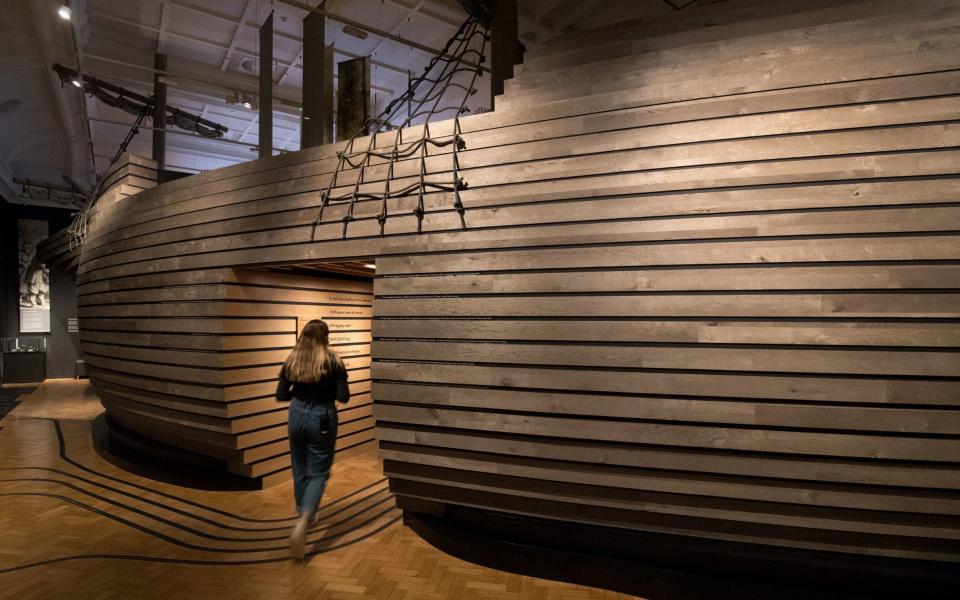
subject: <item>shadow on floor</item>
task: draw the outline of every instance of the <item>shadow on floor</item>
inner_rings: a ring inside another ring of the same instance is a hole
[[[18,397],[31,393],[37,389],[34,385],[33,387],[0,387],[0,420],[7,416],[19,403]]]
[[[519,574],[617,591],[651,600],[811,600],[856,600],[884,598],[905,598],[923,589],[924,598],[954,598],[960,577],[954,565],[935,563],[917,564],[777,548],[668,535],[624,531],[448,505],[443,516],[404,511],[404,522],[432,546],[454,556],[485,567]]]
[[[179,449],[156,442],[124,428],[111,420],[106,414],[101,414],[92,423],[91,432],[96,453],[106,461],[121,469],[153,480],[193,489],[211,491],[236,491],[261,489],[260,481],[227,473],[225,464],[221,461],[185,452]]]

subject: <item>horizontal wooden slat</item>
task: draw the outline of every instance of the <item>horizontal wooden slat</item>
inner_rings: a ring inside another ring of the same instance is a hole
[[[856,318],[960,318],[960,294],[952,293],[804,293],[796,292],[776,294],[704,294],[606,295],[593,297],[589,303],[567,297],[547,296],[539,297],[527,296],[492,299],[485,297],[431,298],[382,298],[377,301],[378,314],[386,317],[412,316],[563,317],[766,317],[816,318],[831,317]]]
[[[528,457],[591,465],[615,465],[674,472],[677,477],[684,476],[697,480],[696,473],[720,474],[800,481],[809,486],[811,482],[831,482],[861,484],[870,486],[903,487],[958,490],[960,486],[960,472],[949,464],[923,464],[851,459],[819,459],[815,462],[802,455],[765,456],[760,454],[720,450],[711,450],[619,444],[590,440],[562,440],[512,436],[504,433],[449,430],[420,430],[382,422],[377,429],[377,439],[389,448],[389,442],[420,447],[424,453],[447,449],[469,450],[487,454]],[[891,490],[880,487],[872,489],[872,494],[879,498]],[[837,495],[838,502],[845,506],[853,498]]]
[[[653,346],[618,345],[610,346],[594,344],[586,348],[580,345],[501,343],[470,343],[427,341],[375,341],[372,350],[373,354],[383,360],[412,360],[435,361],[454,360],[479,363],[503,363],[525,365],[558,365],[574,369],[584,367],[758,372],[758,371],[908,376],[945,377],[955,375],[960,361],[960,353],[907,350],[899,351],[867,350],[750,348]]]
[[[559,377],[560,372],[555,368],[484,366],[465,364],[422,364],[379,360],[374,362],[372,374],[375,380],[492,386],[571,391],[766,399],[853,403],[880,403],[960,406],[960,384],[955,380],[937,380],[873,377],[867,378],[728,373],[683,373],[578,369],[575,377]]]
[[[493,430],[517,434],[567,438],[577,438],[671,446],[684,446],[710,448],[727,448],[751,451],[849,457],[861,457],[952,462],[960,462],[960,444],[951,438],[879,435],[858,435],[820,431],[816,432],[645,423],[624,421],[586,423],[580,419],[511,414],[501,414],[476,411],[413,407],[393,405],[377,405],[375,416],[379,420],[391,422],[461,429]]]
[[[754,501],[753,516],[767,522],[762,513],[778,514],[780,524],[788,524],[792,517],[825,519],[819,522],[807,522],[806,527],[838,527],[855,531],[862,530],[893,533],[897,520],[905,529],[915,527],[912,532],[901,530],[896,534],[949,539],[960,539],[960,520],[956,519],[959,499],[939,494],[927,498],[921,490],[898,497],[872,493],[868,487],[849,487],[831,489],[755,479],[751,481],[733,478],[706,478],[692,479],[670,474],[649,473],[617,467],[568,465],[522,458],[498,457],[454,450],[431,452],[421,456],[411,455],[411,448],[389,445],[381,450],[385,460],[557,482],[576,484],[587,496],[590,485],[643,491],[652,504],[658,504],[663,511],[695,515],[700,508],[707,514],[721,507],[743,506],[738,502],[727,502],[719,499],[736,499],[740,501]],[[610,505],[637,502],[639,495],[601,489],[595,491],[595,504]],[[870,521],[855,517],[855,513],[839,510],[837,504],[844,508],[862,508],[887,511],[875,513]],[[894,515],[898,513],[951,514],[951,519],[935,520],[919,515]],[[669,496],[677,493],[711,497],[712,501],[705,498],[694,504],[687,498]],[[766,503],[771,501],[799,505],[787,508]],[[736,515],[737,520],[752,521],[751,514]],[[655,506],[644,506],[645,510],[658,511]]]
[[[569,320],[545,319],[533,320],[497,319],[384,319],[373,320],[373,334],[381,338],[394,338],[557,341],[749,344],[883,346],[960,347],[960,324],[938,322],[922,323],[804,321],[668,320]]]
[[[764,266],[755,267],[727,267],[641,270],[611,270],[591,272],[576,272],[441,275],[410,278],[381,278],[376,281],[375,291],[379,296],[404,295],[505,294],[514,293],[585,293],[683,291],[797,290],[804,289],[893,289],[926,288],[960,289],[960,265],[878,265]]]
[[[828,533],[803,528],[745,523],[691,516],[674,516],[574,502],[570,502],[573,493],[559,494],[553,486],[519,493],[503,485],[489,484],[490,477],[484,477],[481,481],[444,486],[454,478],[452,473],[434,471],[434,477],[406,475],[401,469],[405,463],[386,463],[386,473],[391,479],[391,489],[399,496],[420,497],[458,505],[472,506],[523,515],[631,529],[738,542],[838,552],[852,552],[884,557],[904,557],[957,562],[953,550],[955,542],[864,533],[849,533],[834,530]]]
[[[481,388],[451,387],[375,383],[374,392],[379,401],[406,403],[418,405],[574,416],[708,423],[721,423],[807,429],[813,428],[914,433],[960,434],[960,411],[924,408],[900,408],[849,406],[824,406],[820,404],[793,404],[754,402],[734,402],[715,399],[700,399],[572,394]]]
[[[708,244],[662,243],[600,247],[474,252],[445,255],[441,258],[426,256],[378,259],[378,275],[422,273],[478,272],[498,270],[565,269],[692,265],[756,264],[772,263],[877,261],[956,260],[960,251],[960,238],[953,236],[932,236],[919,235],[894,237],[868,236],[851,238],[721,241]]]

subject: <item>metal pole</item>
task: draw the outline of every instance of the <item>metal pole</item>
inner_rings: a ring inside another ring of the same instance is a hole
[[[158,173],[165,169],[165,138],[167,103],[167,85],[162,81],[160,73],[154,72],[154,103],[152,117],[154,129],[152,133],[152,160],[156,162]],[[158,71],[166,71],[167,65],[167,58],[165,54],[156,53],[154,59],[154,68]]]
[[[272,10],[259,31],[260,48],[259,91],[259,120],[258,157],[262,158],[272,156],[273,118],[273,103],[272,99],[273,83],[273,12]]]

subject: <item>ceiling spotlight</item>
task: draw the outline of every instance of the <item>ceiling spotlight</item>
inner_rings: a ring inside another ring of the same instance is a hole
[[[57,13],[62,19],[66,20],[70,20],[72,16],[72,10],[68,5],[64,4],[59,7]]]
[[[358,38],[362,40],[368,38],[368,32],[355,26],[347,24],[343,27],[342,31],[347,34]]]
[[[250,109],[251,109],[253,105],[252,104],[249,100],[244,100],[241,105],[245,108]]]
[[[80,79],[76,78],[75,78],[71,80],[71,82],[74,86],[78,88],[82,88],[83,84]]]

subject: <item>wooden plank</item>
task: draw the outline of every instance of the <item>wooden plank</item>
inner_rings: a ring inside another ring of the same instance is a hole
[[[576,321],[549,319],[531,320],[497,319],[383,319],[373,320],[373,334],[379,338],[393,338],[554,341],[599,342],[634,342],[807,345],[960,347],[960,325],[949,323],[917,323],[802,321],[746,321],[714,320],[710,321],[684,320],[604,320]]]
[[[127,345],[139,345],[173,349],[205,350],[210,351],[247,350],[279,348],[291,348],[297,340],[294,333],[280,334],[221,335],[199,334],[152,334],[139,332],[82,330],[80,336],[82,341],[86,342]]]
[[[560,482],[573,485],[563,487],[571,494],[577,489],[585,502],[592,492],[596,495],[592,502],[602,505],[628,507],[643,504],[642,510],[673,512],[694,515],[699,508],[716,516],[720,507],[741,508],[752,505],[754,516],[775,513],[782,524],[790,524],[790,516],[814,518],[802,524],[809,527],[840,527],[847,530],[880,532],[885,524],[914,525],[913,533],[901,529],[897,534],[950,539],[960,538],[957,515],[960,511],[960,503],[955,495],[935,494],[928,496],[918,489],[911,494],[883,494],[867,487],[812,485],[729,478],[689,478],[620,467],[573,465],[514,457],[493,457],[456,450],[435,450],[418,457],[411,447],[388,446],[381,449],[384,460],[410,463],[410,470],[419,465],[506,476],[505,481],[514,476],[544,481],[543,486],[555,486]],[[869,520],[850,508],[877,510]],[[671,494],[689,494],[703,497],[697,503]],[[745,513],[734,516],[737,521],[752,521],[751,515]],[[619,490],[642,490],[642,495]],[[588,490],[592,486],[617,489]],[[794,504],[788,508],[772,503]],[[894,515],[895,512],[924,514]],[[641,498],[645,498],[652,504],[648,505]]]
[[[243,383],[227,386],[224,390],[224,399],[228,402],[271,396],[275,393],[276,387],[275,378],[280,369],[277,369],[269,380],[253,383]],[[370,390],[369,371],[362,367],[352,370],[348,370],[348,376],[350,380],[350,387],[351,393],[362,393]],[[348,359],[360,364],[366,362],[369,368],[369,358],[362,358],[358,359]]]
[[[728,448],[747,451],[850,457],[956,462],[960,456],[960,447],[954,439],[930,436],[859,435],[821,431],[814,432],[682,425],[621,421],[607,422],[599,421],[586,423],[582,420],[518,414],[502,414],[473,411],[377,404],[375,414],[378,421],[470,430],[494,430],[513,434],[600,440],[658,445],[712,448]]]
[[[118,370],[107,367],[101,367],[92,363],[88,363],[87,368],[95,388],[101,380],[114,382],[148,392],[153,392],[216,402],[222,402],[225,398],[224,388],[214,385],[205,385],[165,379],[159,379],[128,372],[122,369]]]
[[[351,292],[310,291],[285,288],[271,288],[255,286],[215,285],[201,285],[199,286],[180,286],[164,288],[152,288],[144,290],[116,291],[83,295],[82,301],[85,306],[91,306],[108,303],[114,304],[142,302],[173,302],[207,300],[220,300],[272,302],[281,301],[290,304],[356,305],[369,306],[373,299],[368,295],[363,295]]]
[[[472,385],[550,390],[706,397],[881,404],[960,405],[960,385],[957,381],[875,377],[865,378],[727,373],[672,373],[586,369],[576,370],[576,377],[560,377],[556,368],[535,368],[516,366],[482,366],[465,363],[455,364],[416,364],[379,360],[373,363],[372,377],[378,381],[417,382],[453,385]]]
[[[871,375],[927,377],[954,377],[960,374],[960,356],[956,352],[908,350],[899,351],[830,349],[819,347],[804,349],[729,347],[704,347],[697,345],[606,345],[595,343],[589,346],[552,343],[532,344],[403,340],[399,341],[374,341],[371,351],[378,360],[443,361],[455,360],[465,362],[488,364],[548,365],[563,366],[575,370],[581,368],[612,368],[727,371]]]
[[[322,314],[323,318],[337,318],[353,320],[365,318],[370,319],[371,309],[367,307],[344,305],[292,305],[265,303],[199,301],[193,302],[143,304],[117,304],[93,306],[80,305],[79,311],[81,319],[90,318],[118,317],[122,318],[139,317],[221,317],[225,318],[242,317],[248,318],[260,315],[273,318],[294,316],[298,313],[310,313],[311,318],[317,314]]]
[[[764,264],[781,263],[878,262],[885,261],[956,260],[960,246],[956,236],[917,236],[868,236],[846,239],[842,238],[766,240],[725,240],[708,243],[659,243],[583,248],[525,249],[447,254],[440,257],[428,255],[378,258],[378,275],[394,275],[517,270],[532,270],[598,268],[639,268],[648,266]]]
[[[448,298],[426,297],[413,299],[385,297],[377,299],[377,314],[386,317],[414,316],[443,317],[481,316],[486,317],[657,317],[756,317],[821,318],[825,317],[862,318],[955,318],[960,316],[960,295],[952,293],[886,293],[864,294],[833,292],[810,293],[785,292],[777,294],[715,293],[690,294],[670,293],[648,294],[613,294],[594,297],[590,303],[584,303],[581,296],[536,296],[502,297],[494,301],[485,296]]]
[[[295,333],[296,321],[295,317],[286,318],[252,319],[237,318],[226,320],[215,318],[153,318],[148,320],[116,318],[113,314],[107,318],[80,318],[81,331],[94,331],[134,332],[138,335],[147,332],[168,332],[190,334],[257,334],[262,333],[291,334]]]
[[[441,449],[454,449],[506,456],[518,456],[592,465],[612,465],[674,472],[667,475],[690,478],[695,473],[741,476],[748,483],[753,477],[795,481],[800,479],[800,485],[807,485],[811,482],[831,482],[872,486],[887,486],[869,488],[875,495],[884,496],[888,488],[960,489],[960,472],[950,465],[903,463],[888,461],[821,458],[813,462],[806,456],[766,456],[728,450],[706,450],[615,444],[589,440],[562,440],[512,436],[493,432],[463,432],[455,430],[419,430],[382,423],[377,426],[377,438],[383,447],[394,445],[417,448],[425,454]],[[837,496],[839,505],[848,505],[850,497]]]
[[[483,478],[484,482],[444,485],[450,478],[451,472],[436,472],[432,477],[408,475],[403,472],[404,463],[385,463],[385,469],[394,491],[400,496],[421,497],[462,506],[471,506],[522,515],[540,516],[567,521],[712,539],[836,552],[852,552],[877,556],[956,561],[952,541],[884,535],[859,532],[823,531],[804,528],[747,523],[688,516],[675,516],[576,502],[572,494],[565,496],[558,495],[553,486],[522,492],[489,482],[491,477]]]
[[[376,382],[372,391],[378,402],[406,403],[415,405],[559,415],[664,421],[683,421],[689,423],[751,425],[787,428],[857,430],[941,434],[960,434],[960,416],[954,410],[904,407],[826,406],[822,403],[792,404],[661,397],[572,394],[505,389],[449,387]]]
[[[591,272],[578,272],[574,277],[568,272],[489,274],[464,274],[431,276],[379,278],[376,282],[376,294],[380,296],[403,295],[503,294],[518,293],[597,293],[659,291],[844,289],[876,289],[935,288],[960,289],[960,265],[834,265],[813,266],[785,266],[729,267],[641,270],[610,270]]]

